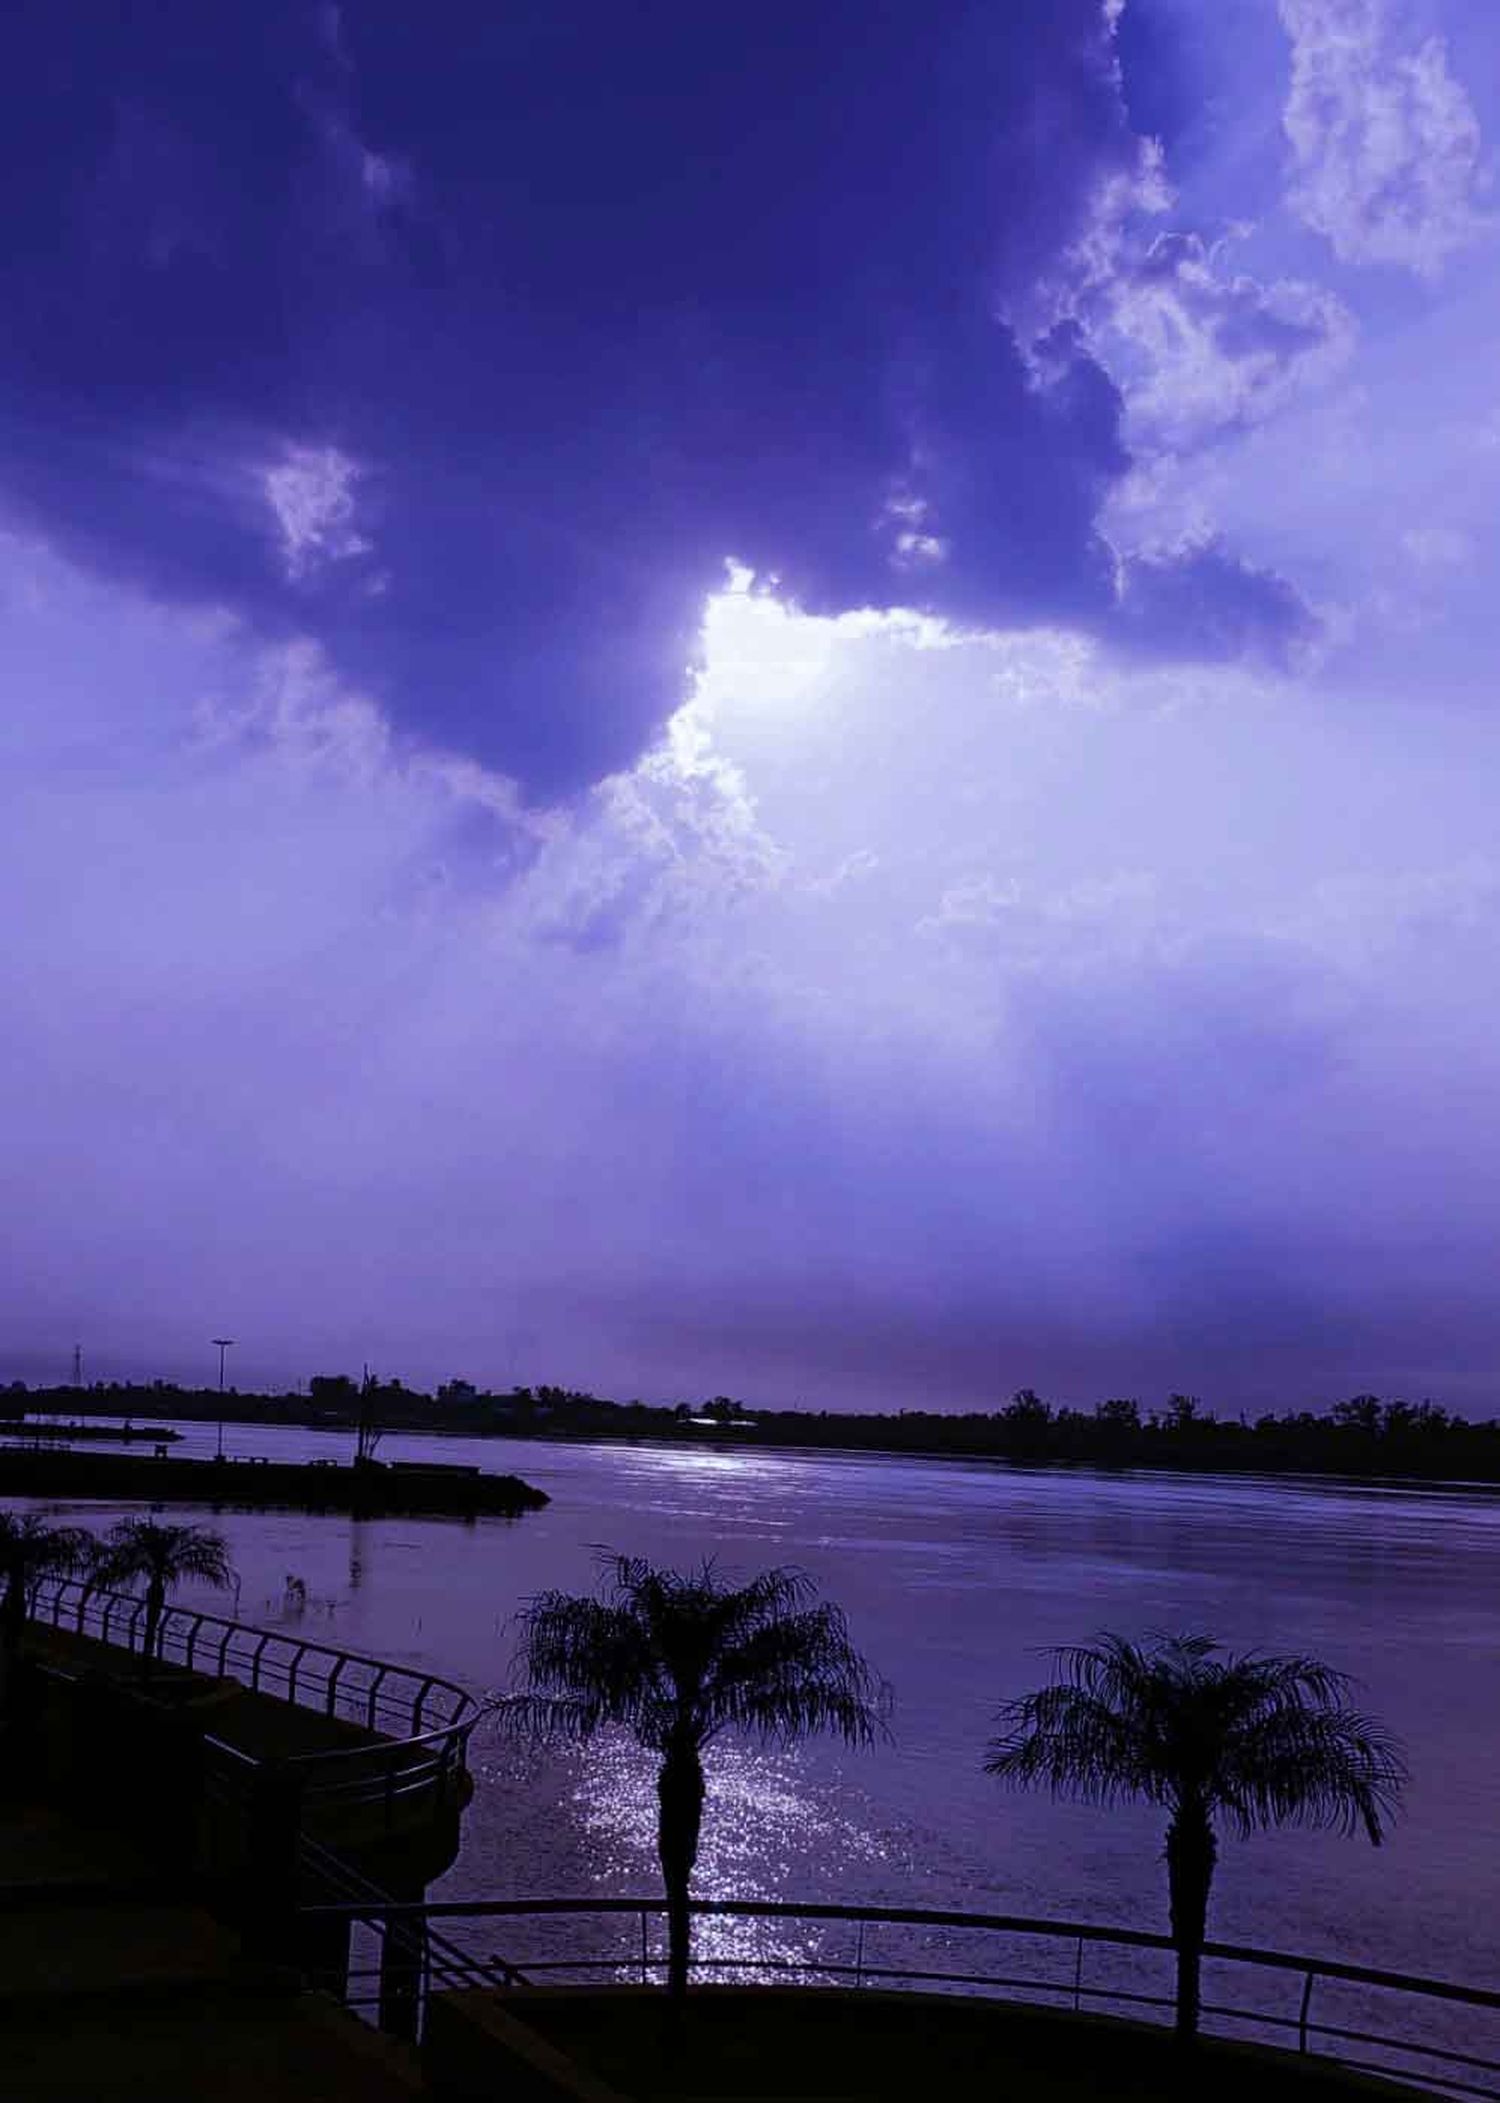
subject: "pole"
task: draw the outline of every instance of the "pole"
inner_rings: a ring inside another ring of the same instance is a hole
[[[223,1413],[223,1400],[225,1380],[225,1354],[228,1348],[232,1347],[234,1340],[220,1337],[211,1341],[219,1353],[218,1381],[219,1405],[219,1414],[216,1458],[222,1461],[224,1428]]]

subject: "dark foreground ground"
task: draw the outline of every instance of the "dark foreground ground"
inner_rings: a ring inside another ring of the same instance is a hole
[[[631,1989],[538,1991],[504,1996],[504,2013],[567,2054],[583,2077],[576,2093],[602,2103],[593,2082],[634,2103],[685,2103],[694,2098],[750,2103],[750,2099],[805,2099],[809,2103],[1090,2103],[1173,2103],[1187,2098],[1213,2103],[1347,2103],[1354,2097],[1409,2096],[1423,2092],[1339,2071],[1326,2062],[1213,2042],[1185,2058],[1162,2029],[966,1999],[863,1990],[857,1995],[816,1990],[708,1988],[693,1995],[681,2034],[674,2041],[659,1994]]]

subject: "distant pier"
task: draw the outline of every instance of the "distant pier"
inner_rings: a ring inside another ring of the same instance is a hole
[[[81,1442],[170,1444],[180,1441],[182,1432],[168,1426],[151,1424],[139,1425],[130,1420],[119,1426],[19,1418],[0,1420],[0,1438],[12,1438],[38,1442],[52,1440],[71,1444]]]
[[[27,1447],[0,1448],[0,1495],[202,1504],[224,1509],[288,1509],[353,1513],[362,1516],[457,1517],[515,1517],[548,1504],[547,1495],[513,1474],[488,1474],[477,1467],[397,1462],[288,1462],[254,1459],[197,1459]]]

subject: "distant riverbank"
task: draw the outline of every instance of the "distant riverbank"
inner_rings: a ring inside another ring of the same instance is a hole
[[[914,1409],[892,1414],[751,1410],[723,1395],[696,1407],[623,1403],[551,1386],[482,1394],[453,1382],[433,1396],[390,1383],[314,1380],[309,1394],[257,1395],[122,1384],[8,1391],[9,1417],[100,1416],[212,1424],[231,1416],[244,1423],[362,1439],[364,1452],[387,1433],[494,1439],[653,1443],[681,1446],[868,1452],[894,1456],[997,1460],[1013,1464],[1154,1470],[1200,1474],[1304,1475],[1377,1480],[1500,1484],[1500,1422],[1462,1419],[1431,1403],[1359,1395],[1321,1414],[1306,1410],[1221,1419],[1192,1396],[1175,1395],[1154,1409],[1130,1397],[1111,1397],[1090,1410],[1054,1406],[1026,1389],[997,1411],[954,1414]]]

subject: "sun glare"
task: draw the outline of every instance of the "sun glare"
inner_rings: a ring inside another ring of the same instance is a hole
[[[728,588],[708,599],[704,622],[704,668],[698,685],[698,699],[714,705],[781,705],[804,700],[825,676],[837,642],[837,623],[806,616],[774,596],[774,579],[760,584],[752,571],[736,562],[728,563]]]
[[[761,578],[748,566],[732,558],[726,562],[726,586],[706,601],[703,630],[703,665],[692,700],[699,712],[723,713],[733,709],[756,713],[805,703],[828,684],[839,647],[882,632],[895,635],[920,648],[941,647],[958,639],[944,622],[908,609],[861,608],[830,617],[809,615],[777,595],[778,578]]]

